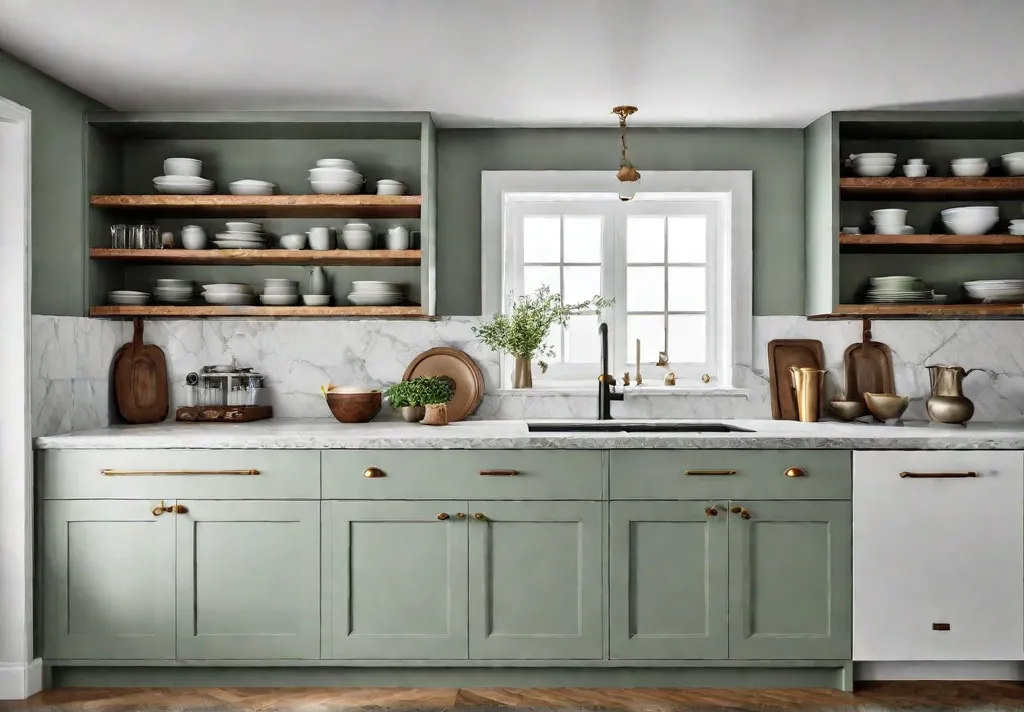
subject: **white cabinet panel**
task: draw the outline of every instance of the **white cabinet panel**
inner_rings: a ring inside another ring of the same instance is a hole
[[[854,659],[871,661],[980,660],[1018,660],[1024,656],[1024,453],[1004,451],[939,452],[874,451],[854,453],[853,495],[854,529]]]

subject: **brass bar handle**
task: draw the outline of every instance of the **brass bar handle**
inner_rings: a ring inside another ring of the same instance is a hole
[[[260,471],[256,469],[234,470],[131,470],[103,469],[100,473],[104,476],[181,476],[204,475],[225,475],[248,476],[260,475]]]
[[[791,478],[801,477],[805,477],[807,474],[805,470],[801,468],[797,467],[790,467],[784,471],[784,475]]]
[[[159,505],[153,508],[152,511],[153,516],[160,516],[165,513],[169,513],[173,511],[173,507],[169,507],[164,505],[162,500]]]
[[[898,474],[902,478],[938,478],[942,479],[951,478],[974,478],[978,477],[978,473],[973,471],[963,472],[938,472],[924,473],[903,471]]]
[[[746,519],[750,519],[750,512],[746,508],[738,506],[733,506],[730,511],[734,514],[739,514],[741,518]]]
[[[377,478],[386,477],[386,473],[378,467],[372,466],[364,470],[363,476],[367,478]]]
[[[480,470],[480,476],[509,476],[507,477],[517,476],[519,472],[513,469],[490,469],[486,470]]]
[[[175,505],[173,509],[175,514],[186,514],[190,511],[186,506],[178,504],[180,505]]]
[[[479,521],[487,521],[487,516],[482,513],[477,512],[479,513],[474,513],[474,518]]]
[[[688,469],[683,471],[686,476],[727,476],[736,474],[736,470],[690,470]]]
[[[445,513],[446,512],[442,512],[438,514],[437,514],[436,518],[441,521],[444,521],[450,519],[449,514]]]

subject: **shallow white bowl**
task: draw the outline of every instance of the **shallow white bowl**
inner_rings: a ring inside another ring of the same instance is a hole
[[[201,175],[202,165],[202,161],[197,159],[191,158],[176,157],[163,160],[163,169],[166,176],[191,176],[196,177]]]
[[[213,182],[198,183],[193,181],[183,181],[175,180],[171,177],[167,180],[154,179],[154,186],[158,192],[165,194],[188,195],[200,195],[211,194],[214,190],[214,186]]]
[[[977,164],[959,164],[955,163],[951,165],[951,170],[955,177],[980,177],[985,175],[988,171],[988,167],[987,163]]]
[[[317,295],[307,294],[302,296],[302,301],[307,306],[326,306],[330,303],[331,295]]]
[[[866,153],[854,154],[850,154],[849,159],[854,162],[886,162],[895,163],[898,154],[879,152],[864,152]]]
[[[329,158],[316,160],[317,167],[326,167],[341,168],[353,171],[353,172],[357,171],[357,167],[355,163],[347,159]]]
[[[342,237],[346,248],[350,250],[368,250],[373,248],[374,242],[374,237],[371,233],[353,232],[345,232]]]
[[[206,293],[225,294],[252,294],[252,288],[249,284],[229,283],[215,283],[202,286]]]
[[[985,234],[990,231],[998,221],[999,217],[998,207],[992,206],[969,206],[965,207],[948,209],[941,212],[942,221],[951,232],[958,235]]]
[[[231,194],[236,195],[263,196],[268,195],[272,195],[276,186],[274,183],[256,180],[247,179],[245,180],[235,181],[229,184],[229,190]]]
[[[231,221],[233,222],[225,222],[228,232],[246,232],[259,233],[263,230],[261,223],[251,222]]]
[[[299,299],[298,295],[293,293],[284,295],[268,294],[261,295],[260,299],[263,304],[269,306],[291,306],[297,304]]]
[[[202,293],[202,296],[207,303],[218,305],[225,305],[234,306],[251,304],[254,300],[253,294],[212,292],[207,291]]]
[[[307,240],[307,235],[303,233],[303,234],[296,233],[282,236],[279,241],[282,249],[293,250],[301,250],[306,248]]]
[[[864,177],[883,177],[891,174],[896,164],[889,164],[887,165],[854,165],[854,172],[858,175]]]
[[[310,181],[313,193],[318,194],[358,194],[363,184],[357,183],[351,183],[332,181]]]
[[[150,299],[149,293],[127,290],[115,290],[108,293],[108,298],[111,304],[118,305],[135,305],[139,306],[147,304]]]

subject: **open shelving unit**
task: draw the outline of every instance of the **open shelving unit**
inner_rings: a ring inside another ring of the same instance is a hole
[[[971,303],[962,290],[964,280],[1024,277],[1024,237],[1007,234],[1008,220],[1024,217],[1024,176],[1003,175],[999,156],[1024,149],[1024,113],[1004,111],[964,112],[870,111],[830,113],[805,128],[807,196],[806,207],[806,313],[817,319],[899,318],[912,319],[1004,319],[1024,317],[1024,305]],[[862,304],[869,277],[884,275],[916,275],[948,298],[943,304]],[[944,208],[974,204],[999,205],[1001,218],[991,235],[949,235],[939,216]],[[890,177],[860,177],[844,166],[846,156],[864,152],[896,153],[896,167]],[[915,229],[916,235],[870,235],[870,211],[883,208],[906,208],[908,225]],[[991,173],[983,177],[948,176],[953,157],[987,157]],[[928,177],[910,178],[899,175],[907,158],[920,157],[930,166]],[[842,227],[856,226],[865,234],[843,234]]]
[[[433,121],[426,112],[287,112],[127,113],[101,112],[87,115],[86,177],[88,194],[87,294],[90,316],[100,318],[173,317],[294,318],[431,318],[436,312],[436,145]],[[256,250],[186,249],[116,250],[110,247],[110,226],[150,222],[178,237],[184,224],[199,224],[210,237],[225,230],[225,220],[260,220],[269,236],[300,232],[319,225],[335,227],[340,235],[344,222],[354,219],[371,223],[377,236],[393,225],[401,225],[420,238],[406,250]],[[150,291],[155,278],[170,277],[198,282],[260,282],[269,276],[304,281],[311,266],[326,267],[332,286],[333,307],[225,307],[205,304],[181,305],[111,306],[106,295],[112,288]],[[408,196],[309,194],[308,171],[319,158],[347,157],[356,162],[369,187],[380,178],[399,179],[409,187]],[[214,181],[218,194],[200,195],[155,194],[151,179],[163,173],[162,160],[175,156],[195,157],[203,161],[203,176]],[[407,303],[389,307],[348,306],[346,297],[354,280],[378,279],[404,284]],[[246,178],[273,181],[279,194],[268,196],[225,195],[229,182]]]

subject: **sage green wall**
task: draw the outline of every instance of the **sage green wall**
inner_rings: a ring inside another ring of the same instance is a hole
[[[84,295],[85,261],[85,193],[83,172],[84,146],[83,111],[105,108],[103,106],[0,50],[0,96],[32,110],[32,313],[80,316],[85,314]]]
[[[754,313],[758,315],[796,315],[804,313],[804,165],[802,129],[641,128],[629,131],[629,155],[639,170],[754,170]],[[438,212],[437,253],[438,313],[445,315],[477,315],[481,310],[480,258],[480,172],[484,170],[614,170],[618,161],[618,138],[616,129],[459,129],[438,131]]]

